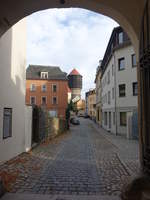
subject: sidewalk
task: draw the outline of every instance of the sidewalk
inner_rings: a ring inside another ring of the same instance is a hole
[[[125,166],[128,170],[131,175],[135,175],[139,173],[140,171],[139,154],[139,145],[138,140],[129,140],[122,136],[117,136],[107,131],[102,128],[97,124],[92,121],[90,121],[92,125],[96,130],[98,132],[116,147],[117,147],[117,153],[121,161]]]

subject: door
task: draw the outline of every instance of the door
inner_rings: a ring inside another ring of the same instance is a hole
[[[38,107],[36,106],[33,107],[32,116],[32,144],[40,142],[39,141],[39,114]]]
[[[111,112],[109,112],[109,131],[111,128]]]
[[[140,104],[140,136],[142,155],[142,164],[144,172],[150,175],[150,11],[149,13],[150,8],[150,4],[149,0],[147,0],[145,6],[142,22],[141,32],[140,45],[140,66],[139,71],[140,75],[139,80],[140,78],[140,92],[139,96]]]
[[[132,119],[132,138],[134,139],[138,139],[138,113],[137,112],[133,112]]]

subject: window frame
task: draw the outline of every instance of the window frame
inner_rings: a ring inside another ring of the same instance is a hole
[[[121,71],[125,70],[125,57],[121,57],[123,58],[119,58],[118,61],[118,70]],[[123,68],[119,67],[121,66],[121,62],[123,59],[124,63],[124,67]]]
[[[127,125],[127,112],[121,112],[120,113],[120,126],[126,127]],[[124,124],[121,117],[121,113],[122,115],[124,113],[126,118],[125,121],[125,122]]]
[[[52,92],[55,93],[58,91],[58,87],[57,84],[52,84]],[[56,86],[56,91],[54,91],[54,86]]]
[[[126,97],[126,88],[126,84],[119,84],[119,97],[124,98],[122,97]],[[122,86],[125,86],[124,89],[124,95],[121,95],[120,90],[121,85]]]
[[[58,104],[58,100],[57,96],[53,96],[52,99],[52,105],[57,105]],[[56,98],[56,102],[55,104],[53,100],[54,100],[55,97]]]
[[[35,92],[36,90],[36,85],[33,83],[31,83],[30,86],[30,92]],[[35,86],[35,88],[34,90],[32,86]]]
[[[111,91],[108,91],[108,105],[112,104],[111,103]]]
[[[44,92],[48,91],[47,90],[47,85],[45,84],[44,83],[41,87],[41,91]],[[43,86],[45,86],[45,89],[43,89]]]
[[[47,97],[46,96],[42,96],[41,98],[41,105],[48,105],[47,104]],[[45,98],[46,99],[46,103],[44,104],[43,104],[43,100],[42,99]]]
[[[30,96],[30,105],[36,105],[36,96]],[[31,99],[34,98],[35,98],[35,103],[33,104],[31,103]]]
[[[133,92],[133,96],[138,96],[138,82],[133,82],[132,85]],[[137,85],[137,93],[135,93],[135,87],[133,86]]]
[[[123,31],[122,31],[118,33],[118,44],[120,44],[118,45],[123,44],[123,35],[124,37]],[[120,38],[120,36],[121,36],[121,37]]]
[[[110,69],[107,73],[107,83],[109,86],[110,82]]]
[[[137,67],[136,56],[137,55],[133,54],[131,55],[132,67],[133,68]],[[134,57],[135,55],[135,62],[136,62],[134,66],[134,58],[133,60]]]
[[[48,72],[41,72],[41,79],[48,79]]]
[[[7,107],[3,109],[3,140],[7,139],[8,138],[12,137],[12,118],[13,110],[14,109],[10,108]],[[5,129],[5,115],[6,117],[5,112],[6,110],[10,110],[11,112],[10,111],[11,116],[10,114],[10,120],[9,118],[10,122],[9,133],[8,137],[7,135],[6,137],[4,133]]]
[[[112,76],[114,76],[114,64],[112,64]]]

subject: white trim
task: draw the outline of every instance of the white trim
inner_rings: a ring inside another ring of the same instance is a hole
[[[41,79],[48,79],[48,72],[41,72]]]

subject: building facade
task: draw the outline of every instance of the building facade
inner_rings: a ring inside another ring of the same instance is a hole
[[[91,90],[90,89],[87,93],[86,91],[86,110],[87,114],[91,119],[96,120],[96,93],[95,89]]]
[[[67,74],[61,71],[62,70],[58,67],[42,66],[34,65],[29,65],[26,72],[26,104],[29,105],[36,105],[45,107],[49,112],[50,116],[54,117],[58,117],[65,118],[65,115],[68,102],[68,83]]]
[[[2,162],[10,159],[25,151],[25,77],[26,55],[26,19],[23,19],[5,33],[0,39],[0,70],[1,68],[0,78],[1,82],[0,91],[1,96],[0,101],[0,162]]]
[[[137,97],[138,93],[137,80],[137,76],[136,59],[134,50],[130,40],[127,35],[121,27],[116,27],[113,31],[106,51],[102,63],[102,75],[101,79],[102,89],[102,111],[103,119],[102,124],[105,129],[115,134],[120,134],[126,136],[127,138],[131,138],[138,137],[137,132],[137,123],[138,125],[137,116]]]
[[[81,98],[82,82],[82,75],[80,75],[80,73],[75,69],[73,69],[68,76],[68,81],[69,87],[71,90],[72,96],[72,100],[76,98],[80,98],[79,99]]]
[[[96,121],[101,127],[102,123],[102,112],[101,97],[101,79],[102,73],[101,62],[103,61],[99,61],[99,66],[97,68],[96,72],[96,76],[95,81],[96,87],[95,91],[96,89]]]
[[[79,111],[84,114],[85,112],[85,100],[81,99],[78,101],[77,100],[76,106],[78,111]]]

